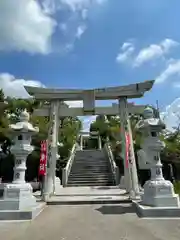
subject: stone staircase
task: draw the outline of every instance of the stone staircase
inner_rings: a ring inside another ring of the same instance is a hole
[[[94,150],[89,150],[77,151],[74,159],[70,173],[68,179],[67,186],[113,186],[115,185],[115,181],[114,176],[111,169],[110,163],[108,159],[105,155],[104,150],[96,150],[92,149]]]

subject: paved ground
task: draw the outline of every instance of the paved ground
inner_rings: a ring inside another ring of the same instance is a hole
[[[73,206],[48,206],[41,214],[41,215],[31,222],[19,223],[0,223],[0,239],[9,240],[79,240],[133,240],[178,240],[180,235],[180,220],[152,220],[139,219],[135,214],[129,204],[125,205],[95,205]]]

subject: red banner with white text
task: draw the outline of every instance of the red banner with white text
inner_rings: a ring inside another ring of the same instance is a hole
[[[130,158],[129,160],[130,155],[129,157],[130,149],[130,138],[129,133],[126,133],[125,136],[125,142],[126,150],[125,161],[125,165],[127,169],[129,166],[129,162]]]
[[[40,159],[39,172],[39,176],[44,176],[46,175],[46,171],[47,157],[47,141],[45,140],[46,141],[42,141],[41,144],[41,150]]]

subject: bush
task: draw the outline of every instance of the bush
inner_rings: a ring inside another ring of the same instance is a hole
[[[173,184],[174,186],[175,193],[180,195],[180,181],[177,181]]]

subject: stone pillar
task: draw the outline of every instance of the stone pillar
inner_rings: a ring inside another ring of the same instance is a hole
[[[50,124],[48,136],[48,150],[47,169],[45,179],[45,188],[43,192],[43,200],[46,201],[47,201],[51,194],[52,196],[53,192],[53,184],[55,176],[56,161],[57,151],[58,150],[57,145],[58,142],[57,135],[58,137],[57,133],[59,126],[59,116],[58,112],[59,108],[59,102],[57,101],[53,101],[51,102],[50,111]]]
[[[120,119],[121,124],[120,128],[122,141],[122,155],[124,159],[124,170],[125,184],[127,192],[130,192],[131,197],[135,197],[135,196],[139,195],[139,188],[138,181],[136,164],[134,152],[133,141],[131,127],[129,119],[128,110],[127,98],[126,97],[118,99],[120,100],[119,101]],[[126,165],[126,161],[125,163],[126,157],[126,134],[129,134],[130,145],[129,152],[129,159],[128,168]]]
[[[80,149],[83,150],[83,135],[80,135]]]
[[[55,168],[55,172],[53,180],[53,194],[55,195],[57,191],[57,188],[61,186],[60,185],[61,183],[59,178],[57,177],[56,176],[56,170]],[[60,157],[60,156],[58,153],[56,156],[56,163],[57,161]]]
[[[102,137],[98,136],[98,140],[99,150],[103,149],[102,148],[102,143],[101,138]]]

